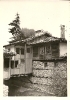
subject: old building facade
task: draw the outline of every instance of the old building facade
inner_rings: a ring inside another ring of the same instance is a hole
[[[10,72],[10,76],[15,75],[24,75],[32,73],[33,63],[34,59],[36,61],[43,61],[53,59],[58,59],[63,56],[67,53],[67,43],[66,39],[61,37],[62,38],[53,37],[50,33],[42,31],[43,30],[38,30],[37,32],[36,30],[35,36],[22,40],[16,41],[15,42],[11,41],[10,40],[9,44],[4,46],[4,48],[8,50],[9,51],[15,52],[16,54],[16,56],[14,56],[11,58],[10,67],[11,65]]]

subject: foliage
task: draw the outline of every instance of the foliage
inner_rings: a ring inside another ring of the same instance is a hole
[[[32,29],[22,28],[21,31],[22,36],[24,36],[24,38],[27,38],[35,35],[35,33],[34,29]]]
[[[22,28],[21,30],[20,25],[20,18],[18,13],[17,12],[16,16],[15,20],[14,20],[9,24],[12,28],[9,29],[9,33],[12,33],[14,40],[14,41],[27,38],[34,35],[35,31],[32,29]]]
[[[17,12],[15,20],[12,21],[9,25],[13,27],[9,29],[9,33],[13,33],[12,34],[16,40],[17,37],[18,39],[20,35],[21,37],[20,33],[21,34],[20,22],[20,18],[18,13]]]

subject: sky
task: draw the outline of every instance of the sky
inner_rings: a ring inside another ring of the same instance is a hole
[[[15,18],[16,13],[18,12],[20,16],[20,27],[23,28],[27,28],[37,30],[43,29],[42,30],[50,32],[53,36],[60,37],[60,26],[61,24],[65,25],[65,34],[66,40],[69,33],[69,22],[70,24],[69,20],[70,18],[69,13],[69,9],[70,5],[68,0],[67,1],[61,0],[63,1],[57,0],[0,0],[0,34],[2,35],[1,39],[0,39],[3,45],[8,44],[9,38],[12,37],[11,33],[8,32],[9,27],[10,28],[8,24],[14,20]]]

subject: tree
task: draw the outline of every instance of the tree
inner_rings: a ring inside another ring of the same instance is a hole
[[[27,38],[35,35],[35,33],[34,29],[22,28],[21,30],[21,34],[23,34],[24,38]]]
[[[15,20],[12,21],[9,25],[13,27],[9,29],[9,33],[13,33],[12,34],[15,39],[19,39],[23,36],[19,34],[21,34],[20,22],[20,18],[18,13],[17,12]]]
[[[10,32],[13,36],[14,40],[10,42],[12,42],[18,40],[27,38],[34,35],[35,31],[32,29],[22,28],[21,30],[20,25],[20,18],[18,12],[16,15],[15,21],[14,19],[9,25],[12,27],[9,29],[9,34]]]

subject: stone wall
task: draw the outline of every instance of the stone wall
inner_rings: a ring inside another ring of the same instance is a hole
[[[59,97],[63,96],[67,96],[67,62],[66,60],[62,60],[62,61],[57,60],[55,61],[44,61],[46,62],[42,61],[44,62],[40,61],[33,61],[33,70],[32,75],[28,76],[30,75],[26,76],[16,77],[11,78],[7,83],[10,85],[8,85],[9,87],[9,96],[15,96],[13,95],[18,96],[59,96]]]
[[[58,96],[66,96],[67,90],[67,62],[64,60],[60,61],[53,61],[49,62],[49,61],[44,62],[38,61],[33,61],[33,77],[32,75],[31,80],[33,83],[33,84],[37,85],[35,86],[38,87],[40,90],[45,91],[48,93]]]

